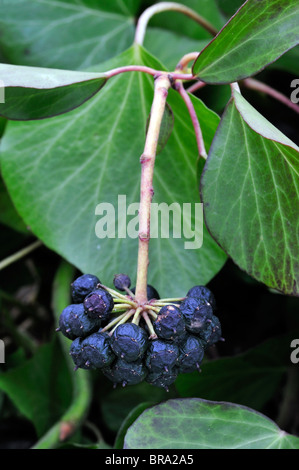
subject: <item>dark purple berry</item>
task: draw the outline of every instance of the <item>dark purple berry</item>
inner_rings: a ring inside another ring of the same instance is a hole
[[[74,303],[82,303],[87,295],[96,288],[97,284],[101,282],[100,281],[96,276],[89,274],[84,274],[76,279],[71,285],[71,290],[72,298]]]
[[[150,372],[147,376],[145,380],[150,384],[157,387],[164,388],[167,392],[169,391],[168,386],[169,386],[174,383],[177,377],[178,373],[178,371],[176,367],[172,369],[166,372],[167,371],[154,372]]]
[[[180,346],[180,352],[178,360],[178,367],[179,373],[187,373],[192,372],[195,370],[200,370],[200,365],[203,359],[204,355],[204,348],[203,344],[200,339],[194,336],[190,335],[186,339],[185,343]]]
[[[85,312],[83,304],[71,304],[64,309],[60,316],[59,321],[59,330],[68,338],[72,340],[78,337],[85,337],[99,329],[101,325],[101,319],[92,319],[87,316]]]
[[[211,319],[206,325],[204,329],[199,333],[199,336],[202,340],[206,347],[210,346],[221,340],[222,334],[220,321],[218,317],[214,315],[213,315]]]
[[[129,289],[131,285],[131,281],[128,275],[124,274],[117,274],[114,276],[113,283],[115,287],[115,288],[121,291],[125,291],[127,287],[128,290]]]
[[[181,311],[186,324],[187,330],[195,334],[199,334],[200,332],[205,326],[208,320],[212,319],[213,311],[212,306],[205,301],[199,298],[195,297],[188,297],[183,300],[180,306]]]
[[[202,286],[198,285],[200,286],[195,286],[191,288],[188,292],[186,297],[196,297],[201,299],[205,301],[211,305],[214,310],[216,309],[216,301],[214,295],[211,291],[210,289],[205,286]]]
[[[89,364],[89,368],[100,369],[108,366],[114,361],[116,357],[111,348],[111,339],[109,335],[110,334],[97,332],[92,334],[86,338],[81,342],[82,351],[82,355],[84,362]]]
[[[145,330],[139,326],[133,323],[126,323],[118,326],[114,331],[111,340],[111,346],[115,354],[123,359],[128,362],[136,361],[142,357],[148,346],[148,336]]]
[[[148,372],[146,368],[141,361],[128,362],[120,358],[111,366],[113,367],[105,368],[102,370],[105,376],[115,384],[121,383],[124,386],[137,384],[143,381],[146,377]]]
[[[104,289],[98,288],[88,294],[84,301],[84,306],[86,314],[91,318],[98,318],[104,321],[108,320],[109,317],[113,309],[114,305],[113,299],[110,293]]]
[[[148,368],[151,372],[167,372],[177,365],[177,361],[179,353],[179,348],[175,343],[163,341],[164,340],[156,339],[158,340],[153,340],[148,350],[145,363]]]
[[[185,333],[185,322],[182,316],[180,309],[173,305],[166,305],[161,308],[157,317],[153,324],[156,334],[161,338],[166,340],[170,340],[174,341],[180,337]]]

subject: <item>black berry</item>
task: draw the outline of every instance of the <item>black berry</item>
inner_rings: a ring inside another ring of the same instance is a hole
[[[85,312],[83,304],[71,304],[64,309],[60,316],[59,321],[59,330],[69,339],[73,340],[77,337],[85,337],[94,332],[100,327],[101,323],[100,319],[92,319],[87,316]]]
[[[82,303],[87,295],[96,288],[97,284],[101,282],[100,281],[96,276],[89,274],[84,274],[76,279],[71,285],[71,292],[72,298],[74,303]]]
[[[167,372],[173,368],[177,363],[179,352],[179,348],[175,343],[163,341],[164,340],[156,339],[158,340],[153,340],[148,350],[146,358],[146,365],[151,372]]]
[[[87,315],[91,318],[98,318],[102,320],[108,320],[114,306],[113,298],[112,298],[111,294],[104,289],[98,288],[88,294],[84,301],[84,307]]]
[[[201,299],[205,301],[211,305],[214,310],[216,309],[216,301],[214,295],[211,291],[210,289],[205,286],[193,286],[188,292],[186,297],[196,297]]]
[[[153,325],[156,333],[160,338],[167,340],[175,340],[185,333],[185,322],[182,316],[180,309],[173,305],[166,305],[161,308],[157,317]]]
[[[115,384],[120,383],[124,386],[137,384],[143,381],[146,377],[148,372],[142,361],[128,362],[120,358],[111,366],[113,367],[103,369],[104,375]]]
[[[114,276],[113,283],[115,287],[115,288],[121,291],[125,291],[127,289],[125,288],[130,288],[131,284],[131,281],[129,276],[125,274],[117,274]]]
[[[200,338],[202,339],[206,347],[213,345],[221,339],[222,333],[220,321],[218,317],[214,315],[213,315],[211,319],[211,321],[207,322],[204,329],[199,333]]]
[[[180,346],[180,352],[178,360],[179,373],[188,373],[200,369],[200,365],[203,359],[204,353],[204,349],[203,344],[200,339],[194,336],[190,335],[186,339],[185,343]]]
[[[91,368],[98,369],[109,366],[113,362],[116,357],[111,348],[111,340],[109,334],[96,332],[92,334],[86,338],[81,342],[82,352],[82,356],[85,362],[85,365]]]
[[[152,372],[148,374],[145,380],[150,384],[157,387],[164,388],[167,392],[168,390],[168,386],[175,382],[176,378],[177,378],[178,372],[177,368],[174,368],[168,371]]]
[[[206,301],[196,297],[188,297],[183,300],[180,306],[181,311],[186,324],[186,329],[192,333],[198,334],[205,327],[207,320],[211,319],[213,314],[213,310],[210,304],[206,303]]]
[[[136,361],[142,357],[148,346],[148,336],[145,330],[137,325],[133,323],[126,323],[118,326],[114,332],[113,332],[111,344],[112,348],[116,355],[128,362]]]

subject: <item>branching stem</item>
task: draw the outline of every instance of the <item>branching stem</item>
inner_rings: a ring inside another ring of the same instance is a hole
[[[151,6],[144,11],[139,18],[136,28],[135,37],[135,43],[142,45],[144,40],[146,30],[148,23],[152,17],[156,14],[167,11],[174,11],[179,12],[187,16],[192,19],[198,23],[212,35],[216,35],[218,31],[214,27],[214,26],[196,12],[189,8],[184,5],[174,2],[161,2]]]

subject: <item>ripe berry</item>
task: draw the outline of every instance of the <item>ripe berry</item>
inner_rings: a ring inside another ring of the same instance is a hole
[[[150,384],[157,387],[164,388],[167,392],[169,391],[168,386],[175,382],[176,378],[177,378],[178,372],[177,368],[176,367],[166,372],[167,371],[154,372],[150,372],[147,376],[145,380]]]
[[[220,340],[222,335],[221,326],[219,318],[217,316],[213,315],[210,322],[207,323],[205,327],[199,334],[200,337],[203,341],[206,347],[210,346],[214,344]]]
[[[96,276],[89,274],[84,274],[76,279],[71,285],[71,290],[72,298],[74,303],[82,303],[87,295],[96,288],[97,284],[101,282],[100,281]]]
[[[183,335],[185,331],[185,322],[182,316],[180,309],[173,305],[166,305],[161,308],[157,317],[153,324],[156,334],[161,338],[167,340],[175,340]]]
[[[185,343],[180,346],[180,353],[178,359],[179,373],[188,373],[198,369],[198,371],[204,355],[204,349],[203,344],[200,339],[194,336],[190,335],[185,342]]]
[[[109,334],[96,332],[92,334],[86,338],[81,342],[82,352],[82,356],[85,362],[85,365],[89,366],[89,368],[93,368],[98,369],[109,366],[115,359],[115,355],[111,348],[111,340]]]
[[[146,357],[146,365],[151,372],[167,372],[172,369],[177,363],[179,352],[179,348],[175,343],[163,341],[164,340],[156,339],[158,340],[153,340],[148,350]]]
[[[84,310],[83,304],[71,304],[64,309],[60,316],[59,321],[59,330],[69,339],[73,340],[77,337],[85,337],[94,332],[100,327],[101,323],[100,319],[92,319],[87,316]]]
[[[201,299],[205,301],[211,305],[214,310],[216,309],[216,301],[214,295],[211,291],[210,289],[205,286],[193,286],[188,292],[186,297],[196,297]]]
[[[147,296],[148,300],[157,299],[157,300],[161,298],[160,297],[156,289],[152,286],[148,284],[147,287]],[[131,289],[132,293],[136,294],[135,293],[135,289],[136,289],[135,287]]]
[[[125,288],[130,288],[131,284],[131,281],[129,276],[125,274],[117,274],[114,276],[113,283],[115,287],[115,288],[121,291],[125,291],[127,289]]]
[[[71,356],[75,365],[75,371],[79,368],[87,369],[89,368],[85,363],[86,361],[83,356],[82,345],[82,338],[76,338],[71,344],[69,353]]]
[[[188,297],[181,302],[180,309],[184,319],[186,323],[186,327],[188,331],[195,334],[200,333],[201,329],[205,326],[207,320],[211,319],[213,314],[213,310],[210,304],[206,303],[206,301],[196,297]]]
[[[118,326],[113,333],[111,340],[111,346],[115,354],[123,359],[128,362],[136,361],[142,357],[148,346],[148,336],[145,330],[137,325],[133,323],[126,323]]]
[[[112,310],[114,306],[113,298],[112,298],[111,294],[104,289],[98,288],[93,291],[87,295],[84,301],[84,307],[87,315],[91,318],[98,318],[102,320],[107,320],[109,317]]]
[[[108,368],[104,368],[103,371],[104,375],[115,384],[120,383],[124,386],[137,384],[143,381],[146,377],[148,372],[146,368],[141,361],[128,362],[120,358],[113,364],[113,366]]]

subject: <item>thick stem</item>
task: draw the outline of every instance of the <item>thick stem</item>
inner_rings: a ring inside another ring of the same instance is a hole
[[[278,91],[267,85],[257,80],[250,78],[248,78],[243,80],[243,84],[247,88],[261,92],[266,94],[274,98],[290,108],[299,114],[299,106],[292,102],[289,98]]]
[[[205,159],[207,158],[207,154],[205,148],[204,142],[201,129],[200,126],[194,107],[190,98],[187,92],[180,81],[178,81],[175,85],[176,90],[177,90],[183,99],[190,115],[194,129],[198,148],[199,155]]]
[[[145,10],[139,18],[136,28],[135,37],[135,43],[142,45],[143,43],[146,30],[149,21],[155,14],[167,11],[174,11],[179,12],[187,16],[195,21],[214,36],[218,31],[214,27],[214,26],[193,10],[181,4],[173,2],[162,2],[155,4]]]
[[[138,252],[137,275],[135,298],[139,303],[143,303],[147,301],[147,273],[149,261],[148,255],[149,251],[150,227],[150,211],[153,194],[153,176],[156,153],[161,124],[164,112],[168,90],[171,86],[170,80],[167,75],[162,75],[155,79],[155,89],[154,96],[144,150],[140,159],[141,165],[141,185],[140,196],[139,219],[139,245]]]

